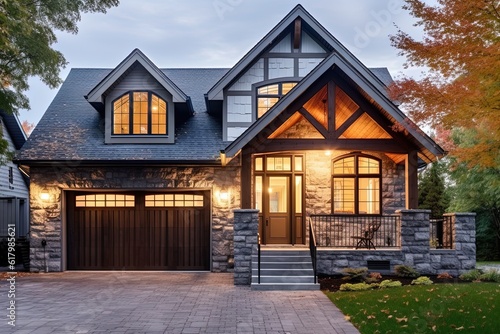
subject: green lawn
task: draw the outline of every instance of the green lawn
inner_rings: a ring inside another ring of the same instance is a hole
[[[500,265],[500,261],[477,261],[476,264],[476,266],[489,265]]]
[[[469,284],[438,284],[426,286],[405,286],[397,288],[354,292],[344,292],[326,293],[330,299],[363,334],[386,333],[452,333],[457,332],[468,333],[500,333],[500,283],[471,283]]]

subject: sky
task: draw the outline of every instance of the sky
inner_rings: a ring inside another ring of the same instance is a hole
[[[403,0],[349,0],[333,1],[303,0],[299,2],[286,0],[121,0],[119,6],[109,9],[106,14],[84,14],[78,26],[80,31],[76,35],[57,31],[58,42],[52,46],[62,52],[68,62],[67,67],[61,70],[61,78],[65,79],[71,68],[115,68],[133,49],[138,48],[160,68],[197,68],[232,67],[283,18],[299,3],[323,26],[368,67],[387,67],[395,78],[403,73],[413,75],[409,70],[404,69],[405,58],[398,55],[398,51],[390,45],[389,35],[394,34],[399,28],[414,35],[420,32],[412,25],[415,21],[408,12],[402,9]],[[20,110],[20,118],[36,125],[56,94],[58,89],[49,89],[36,78],[32,78],[27,96],[30,100],[31,110]]]

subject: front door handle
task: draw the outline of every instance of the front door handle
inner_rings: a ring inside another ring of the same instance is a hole
[[[266,219],[266,226],[270,225],[269,224],[269,221],[267,217]]]

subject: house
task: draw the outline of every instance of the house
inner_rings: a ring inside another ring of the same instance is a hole
[[[13,253],[8,251],[14,237],[16,249],[15,256],[16,264],[23,264],[24,270],[28,270],[30,261],[29,250],[29,180],[27,176],[21,172],[16,164],[11,161],[7,156],[0,160],[0,266],[6,267],[9,263],[8,260],[13,258],[8,254]],[[0,138],[6,145],[7,152],[14,153],[22,147],[26,140],[26,135],[19,121],[17,115],[7,113],[0,109]]]
[[[8,238],[12,231],[8,228],[14,226],[16,240],[17,239],[28,236],[29,228],[29,198],[28,179],[18,168],[18,166],[11,161],[4,161],[0,166],[0,239]],[[26,141],[26,135],[16,115],[7,113],[0,109],[0,137],[7,142],[7,152],[15,152],[20,149]]]
[[[380,265],[403,263],[417,264],[436,271],[444,257],[456,271],[471,267],[452,253],[432,255],[429,250],[430,228],[428,213],[410,210],[417,208],[417,168],[443,156],[445,152],[403,114],[385,92],[392,79],[386,68],[368,69],[299,4],[234,66],[228,69],[161,69],[137,48],[113,69],[88,68],[72,70],[45,114],[16,158],[31,177],[31,206],[32,270],[62,271],[67,270],[208,270],[216,272],[234,271],[238,281],[248,282],[251,258],[259,238],[266,245],[307,246],[313,220],[318,225],[317,238],[325,248],[342,248],[343,261],[339,262],[326,253],[318,267],[330,271],[352,263],[363,264],[383,246],[391,249],[375,260]],[[376,250],[356,249],[354,241],[367,219],[384,220],[373,244]],[[425,254],[412,255],[415,247],[409,247],[405,235],[412,235],[419,247],[424,241]],[[245,224],[250,221],[256,229],[246,231]],[[407,222],[419,219],[418,229]],[[360,257],[349,261],[349,254]],[[391,216],[400,209],[398,219]]]

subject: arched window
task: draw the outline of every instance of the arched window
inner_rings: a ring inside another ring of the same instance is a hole
[[[352,154],[347,156],[343,156],[333,161],[332,186],[332,209],[333,213],[370,214],[381,214],[381,161],[376,158],[360,154]]]
[[[113,135],[167,135],[167,102],[152,92],[142,91],[133,91],[125,94],[113,101]]]
[[[278,102],[278,100],[288,93],[291,89],[297,85],[297,82],[284,82],[282,83],[276,83],[264,86],[257,88],[257,119],[259,118],[273,106]]]

